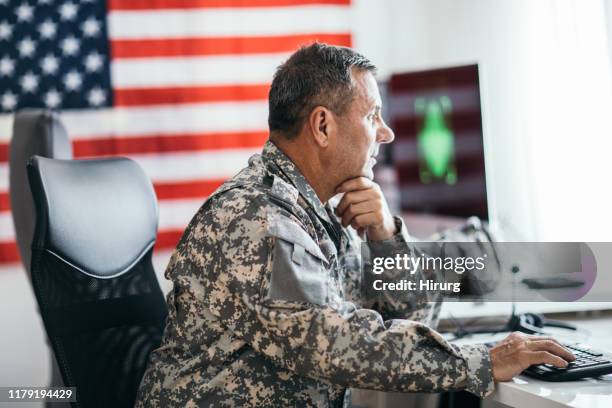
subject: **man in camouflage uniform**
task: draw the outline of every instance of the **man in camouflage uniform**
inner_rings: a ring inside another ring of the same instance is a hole
[[[450,343],[428,325],[432,314],[426,298],[399,299],[382,293],[379,298],[364,296],[362,272],[359,265],[361,241],[398,243],[410,251],[410,238],[401,220],[391,216],[378,186],[373,182],[372,168],[379,144],[393,141],[393,133],[382,120],[380,96],[373,75],[374,67],[366,58],[348,49],[317,44],[299,50],[277,70],[270,92],[270,137],[261,154],[251,157],[248,167],[221,186],[199,210],[184,233],[165,273],[175,286],[168,296],[169,315],[161,346],[153,351],[138,394],[137,407],[276,407],[337,407],[349,404],[348,387],[401,392],[432,392],[465,389],[483,398],[494,390],[494,380],[507,380],[535,361],[535,350],[549,350],[537,355],[540,360],[562,366],[560,347],[547,339],[512,336],[490,352],[484,345],[458,346]],[[334,210],[330,204],[330,198],[340,192],[344,195]]]

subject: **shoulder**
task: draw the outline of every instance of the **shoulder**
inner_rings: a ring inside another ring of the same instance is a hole
[[[292,219],[299,224],[299,219],[294,215],[297,204],[298,191],[295,187],[276,176],[267,176],[255,182],[251,180],[243,183],[227,183],[218,189],[200,209],[192,222],[192,227],[211,237],[226,238],[233,236],[250,237],[265,235],[271,225],[279,219]]]
[[[241,208],[255,205],[263,205],[267,208],[280,206],[285,208],[290,211],[298,205],[297,202],[299,194],[298,189],[278,176],[266,174],[254,179],[245,180],[233,179],[225,183],[216,191],[211,195],[211,206],[236,205]]]

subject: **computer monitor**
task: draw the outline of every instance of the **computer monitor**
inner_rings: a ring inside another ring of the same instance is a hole
[[[445,216],[467,217],[474,215],[486,220],[488,215],[483,135],[478,64],[456,67],[394,74],[390,78],[387,88],[388,117],[396,135],[392,151],[393,160],[398,171],[401,207],[403,211]]]

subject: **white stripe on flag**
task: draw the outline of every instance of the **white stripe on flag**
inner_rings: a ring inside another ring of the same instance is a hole
[[[184,229],[200,207],[204,203],[204,199],[188,200],[190,199],[183,199],[179,200],[161,200],[159,203],[159,230],[180,230]]]
[[[290,34],[325,33],[350,33],[350,8],[345,6],[329,5],[306,5],[308,6],[269,8],[232,8],[140,11],[114,11],[109,13],[108,19],[109,35],[111,39],[136,39],[202,37],[208,36],[213,37],[269,36]]]
[[[131,135],[180,133],[187,132],[258,131],[262,129],[267,129],[267,120],[268,110],[267,101],[259,102],[238,102],[216,103],[188,104],[176,106],[168,105],[163,106],[124,108],[102,111],[66,112],[61,116],[70,134],[82,138],[88,136],[96,137],[112,135],[127,137]]]
[[[0,142],[8,142],[11,137],[13,129],[12,130],[13,124],[13,114],[2,114],[0,117]]]
[[[148,107],[137,107],[82,111],[66,111],[61,113],[60,117],[66,128],[71,139],[93,139],[110,136],[125,137],[153,134],[167,134],[223,132],[258,131],[268,128],[267,122],[268,110],[267,101],[259,102],[234,102],[187,104],[175,106],[167,105]],[[13,115],[0,115],[0,142],[9,142],[12,131]]]
[[[121,59],[113,61],[111,68],[114,88],[154,88],[180,86],[262,84],[270,83],[276,68],[291,54],[287,53],[276,53],[278,54],[256,55],[216,56],[209,57],[153,58]]]
[[[9,178],[8,163],[0,163],[0,193],[4,193],[8,192],[9,182]]]
[[[190,180],[215,179],[231,177],[248,164],[248,158],[254,154],[261,152],[260,148],[252,149],[245,149],[220,150],[199,152],[175,153],[139,155],[131,155],[127,156],[141,165],[149,177],[155,182],[172,182]]]
[[[6,242],[7,241],[14,241],[15,238],[14,229],[11,213],[3,211],[4,212],[0,212],[0,241]]]
[[[251,155],[261,152],[260,148],[219,150],[196,152],[130,155],[125,156],[137,162],[153,182],[176,182],[198,180],[227,178],[232,176],[248,164],[248,159]],[[0,192],[8,191],[8,163],[0,163]]]

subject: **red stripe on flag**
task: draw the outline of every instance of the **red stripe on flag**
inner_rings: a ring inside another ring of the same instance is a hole
[[[6,192],[0,192],[0,212],[5,211],[9,211],[10,209],[10,203],[9,194]]]
[[[8,162],[9,150],[9,144],[7,143],[0,143],[0,163],[7,162]]]
[[[311,44],[316,41],[342,46],[351,46],[351,34],[307,34],[305,35],[297,35],[258,37],[197,38],[161,39],[147,40],[143,39],[131,40],[112,40],[111,45],[113,59],[126,58],[197,56],[220,55],[235,55],[291,52],[303,45]]]
[[[226,179],[209,179],[207,180],[196,180],[180,182],[155,182],[154,187],[158,200],[173,199],[198,198],[206,197],[212,194]]]
[[[269,87],[269,84],[262,85],[258,84],[256,85],[237,85],[215,86],[189,87],[173,87],[152,89],[147,87],[142,89],[134,88],[115,89],[114,94],[114,101],[116,106],[138,106],[168,104],[203,103],[210,102],[247,101],[262,100],[267,100]]]
[[[155,245],[155,250],[172,249],[176,247],[183,233],[183,230],[170,230],[166,231],[159,231]]]
[[[0,264],[7,263],[15,263],[20,261],[20,257],[18,248],[14,240],[9,242],[0,242]]]
[[[268,137],[268,131],[248,132],[193,134],[154,135],[147,135],[131,137],[112,137],[101,139],[94,139],[74,140],[73,145],[75,157],[121,155],[189,151],[200,151],[239,148],[254,148],[263,146]]]
[[[309,5],[350,5],[352,0],[108,0],[107,5],[109,11],[126,10],[172,9],[218,8],[246,8],[269,7],[279,7]]]

